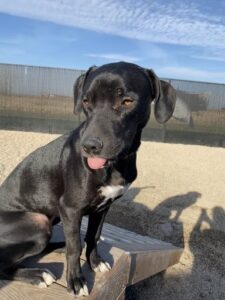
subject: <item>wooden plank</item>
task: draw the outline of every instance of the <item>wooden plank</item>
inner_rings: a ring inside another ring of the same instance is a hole
[[[71,296],[67,293],[66,284],[66,262],[64,254],[54,253],[38,258],[38,263],[36,259],[28,259],[26,265],[30,267],[38,267],[47,268],[55,274],[57,278],[57,284],[53,283],[50,287],[42,289],[31,285],[19,282],[0,281],[0,299],[10,300],[13,299],[19,299],[23,300],[34,299],[71,299]],[[129,275],[130,259],[128,256],[124,256],[121,250],[111,247],[110,252],[114,259],[115,266],[111,271],[106,273],[95,273],[90,270],[85,260],[82,260],[82,270],[87,280],[88,289],[91,294],[90,299],[103,300],[109,300],[116,299],[119,295],[121,290],[124,289],[128,281]],[[101,245],[100,252],[105,251],[104,245]],[[32,293],[34,293],[35,297],[31,297]],[[51,294],[53,288],[55,292]],[[17,294],[17,298],[13,297]],[[106,254],[104,258],[107,258]],[[89,300],[89,297],[85,298]]]
[[[116,226],[105,223],[103,227],[101,238],[104,242],[112,244],[116,247],[128,252],[146,251],[150,250],[169,249],[178,249],[174,246],[172,244],[155,239],[151,238],[148,236],[143,236]],[[83,218],[81,229],[81,233],[85,234],[87,226],[87,218]]]
[[[170,244],[166,243],[144,236],[138,235],[132,232],[105,223],[104,225],[100,241],[98,247],[100,255],[112,265],[112,271],[105,273],[95,273],[91,271],[86,261],[84,248],[81,257],[81,263],[83,272],[87,280],[88,288],[91,295],[85,299],[100,300],[112,300],[121,298],[126,287],[137,282],[164,270],[169,266],[178,262],[183,249],[177,248]],[[44,256],[37,256],[26,260],[26,265],[32,267],[39,267],[46,268],[53,272],[57,278],[57,282],[52,284],[50,287],[43,289],[27,284],[19,282],[0,281],[0,299],[9,300],[16,299],[20,300],[53,299],[72,299],[66,289],[66,261],[64,253],[58,253],[54,252]],[[60,241],[64,241],[62,226],[58,225],[54,227],[52,242]],[[82,241],[87,227],[87,219],[84,218],[81,228]]]
[[[143,280],[160,272],[167,269],[170,266],[179,261],[182,252],[178,250],[176,252],[173,248],[173,250],[156,250],[149,252],[143,252],[133,253],[132,252],[131,257],[130,278],[129,279],[128,285],[131,285]]]
[[[3,280],[1,281],[0,282],[0,299],[3,300],[37,300],[54,300],[58,299],[69,300],[73,299],[70,294],[66,291],[66,288],[54,283],[55,284],[53,284],[47,288],[42,288],[42,289],[31,285],[20,282],[13,281],[13,282]]]

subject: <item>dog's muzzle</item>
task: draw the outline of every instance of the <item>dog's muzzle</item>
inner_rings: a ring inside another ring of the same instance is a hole
[[[90,168],[95,170],[103,168],[106,165],[107,161],[105,158],[99,157],[99,155],[103,147],[103,143],[100,139],[100,138],[95,137],[97,138],[89,138],[85,140],[82,144],[83,150],[85,154],[85,157],[87,154],[87,163],[89,167]]]

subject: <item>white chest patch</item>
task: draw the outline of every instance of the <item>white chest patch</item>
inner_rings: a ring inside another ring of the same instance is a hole
[[[103,205],[107,203],[109,199],[114,199],[119,196],[121,196],[126,192],[129,187],[129,183],[128,185],[113,185],[103,186],[99,189],[100,195],[104,197],[104,200],[97,206],[98,208]]]

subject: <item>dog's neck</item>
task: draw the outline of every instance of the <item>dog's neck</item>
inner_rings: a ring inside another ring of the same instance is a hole
[[[134,181],[135,180],[137,175],[136,162],[136,154],[139,147],[141,143],[141,139],[142,129],[139,129],[136,134],[132,144],[130,148],[125,151],[122,154],[112,168],[110,177],[116,182],[118,179],[118,183],[122,184],[120,180],[125,181],[124,184],[130,183]]]
[[[126,149],[121,155],[120,158],[123,159],[127,159],[135,155],[136,155],[136,153],[141,144],[141,141],[142,129],[138,129],[133,141],[133,142],[129,148],[130,149]]]

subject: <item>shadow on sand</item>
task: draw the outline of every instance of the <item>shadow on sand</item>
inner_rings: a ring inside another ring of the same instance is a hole
[[[215,207],[211,212],[195,205],[194,209],[198,215],[196,224],[191,226],[187,221],[184,225],[180,218],[183,211],[196,203],[201,196],[201,194],[195,191],[180,195],[177,195],[166,199],[158,205],[152,210],[143,204],[134,201],[135,198],[142,189],[136,188],[132,188],[127,197],[113,206],[108,216],[107,221],[112,224],[123,227],[130,230],[172,243],[177,246],[186,248],[179,264],[170,268],[168,272],[164,272],[128,288],[126,292],[126,300],[157,299],[169,300],[174,299],[188,300],[193,299],[205,299],[210,300],[215,299],[219,300],[225,299],[225,210],[221,207]],[[146,188],[155,188],[153,187],[143,187]]]

